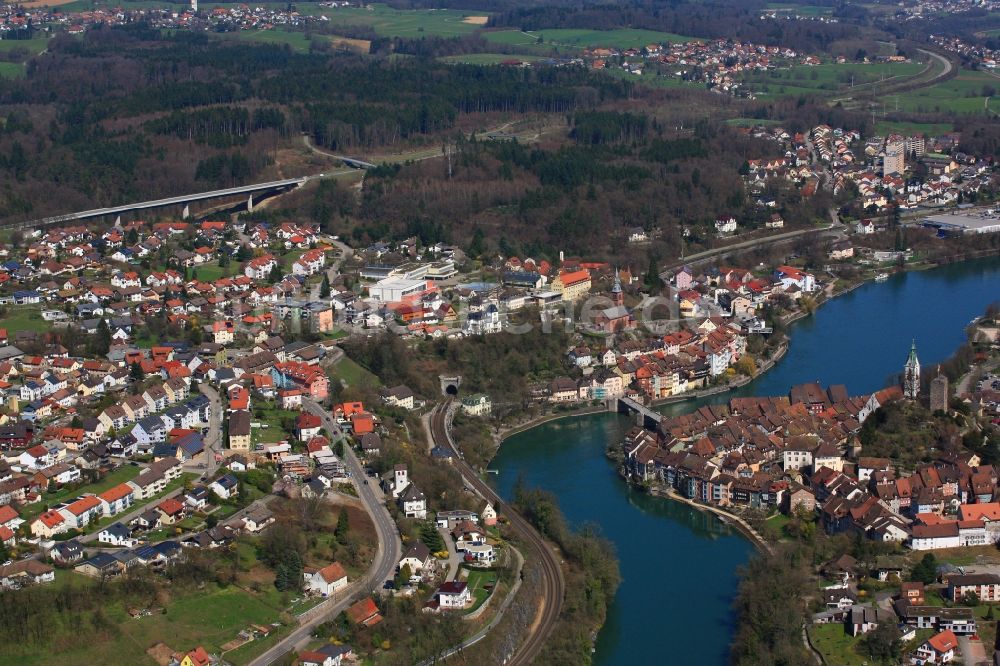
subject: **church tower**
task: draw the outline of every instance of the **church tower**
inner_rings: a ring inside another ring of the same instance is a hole
[[[918,397],[920,388],[920,366],[916,351],[915,339],[912,344],[909,356],[904,366],[903,381],[903,389],[904,397],[911,399],[915,399]]]
[[[615,306],[623,306],[624,301],[624,297],[623,293],[618,269],[616,268],[614,283],[611,292],[611,297]]]

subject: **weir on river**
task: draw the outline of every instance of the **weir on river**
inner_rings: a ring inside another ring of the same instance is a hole
[[[597,640],[596,665],[697,663],[725,664],[734,627],[732,604],[738,582],[737,570],[755,551],[741,534],[714,516],[677,502],[649,496],[626,486],[605,454],[607,444],[618,443],[635,418],[612,413],[602,413],[549,422],[506,439],[490,468],[501,472],[490,480],[508,498],[519,476],[530,486],[553,491],[572,524],[596,523],[617,546],[624,581]],[[813,316],[792,324],[788,354],[772,370],[737,391],[657,408],[665,414],[685,413],[708,403],[725,403],[734,396],[785,395],[792,385],[808,381],[846,385],[852,396],[876,390],[898,377],[914,337],[926,368],[945,359],[964,341],[964,327],[991,302],[1000,299],[1000,258],[989,258],[922,272],[899,274],[880,284],[871,283],[825,304]]]

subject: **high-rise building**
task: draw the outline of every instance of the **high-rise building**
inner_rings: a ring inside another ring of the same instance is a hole
[[[939,411],[947,411],[949,403],[949,390],[947,377],[941,374],[939,369],[937,376],[930,382],[930,408],[932,412]]]
[[[907,156],[914,155],[918,158],[924,156],[926,151],[924,136],[911,136],[906,138],[905,143],[905,151]]]
[[[883,162],[883,176],[903,174],[905,170],[906,140],[901,136],[894,133],[888,137],[886,141]]]
[[[904,366],[903,379],[903,389],[904,397],[911,399],[915,399],[919,396],[920,386],[920,366],[916,351],[915,339],[912,344],[909,356]]]

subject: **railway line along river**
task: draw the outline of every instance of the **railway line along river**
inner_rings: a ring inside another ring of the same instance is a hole
[[[603,665],[669,663],[725,664],[734,627],[732,604],[738,580],[736,569],[753,555],[754,547],[743,535],[714,516],[678,502],[650,496],[627,487],[603,452],[609,442],[618,441],[633,422],[629,417],[602,413],[548,422],[507,438],[490,467],[500,472],[492,480],[502,496],[509,497],[519,475],[530,485],[555,492],[567,517],[574,524],[593,522],[616,544],[624,580],[596,642],[595,664]],[[880,284],[871,283],[827,303],[812,316],[794,323],[790,330],[791,346],[785,358],[772,370],[736,392],[662,407],[666,413],[683,413],[707,402],[725,402],[735,395],[785,395],[792,384],[815,380],[825,385],[845,383],[852,396],[879,389],[900,372],[914,338],[925,372],[947,357],[964,341],[964,327],[1000,296],[1000,258],[988,258],[925,271],[899,274]]]

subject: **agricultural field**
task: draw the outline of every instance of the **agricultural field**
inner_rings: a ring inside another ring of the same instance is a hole
[[[786,13],[791,15],[808,16],[822,16],[832,14],[833,8],[829,6],[803,5],[792,3],[779,3],[775,2],[766,4],[766,9],[775,10],[781,13]]]
[[[322,35],[321,38],[327,40],[333,49],[343,51],[349,51],[362,54],[366,54],[370,53],[371,47],[371,41],[367,40],[347,38],[335,35]]]
[[[43,37],[38,37],[28,40],[16,40],[10,39],[0,40],[0,77],[11,78],[22,77],[25,72],[24,61],[29,57],[37,55],[46,48],[47,38]],[[24,55],[13,54],[14,50]],[[15,61],[11,61],[12,56]]]
[[[24,49],[32,55],[36,55],[43,51],[46,47],[48,39],[44,37],[37,37],[27,40],[22,40],[6,39],[0,40],[0,54],[6,54],[13,50]]]
[[[603,74],[624,80],[635,82],[648,87],[657,88],[704,87],[704,84],[698,83],[686,82],[675,76],[667,75],[661,76],[652,71],[648,71],[640,75],[636,75],[621,68],[616,67],[600,70]]]
[[[743,118],[732,118],[725,121],[727,125],[738,127],[772,126],[776,126],[781,124],[781,122],[777,120],[767,119]]]
[[[249,30],[225,33],[213,33],[222,38],[270,44],[289,45],[293,51],[300,53],[309,53],[313,43],[325,42],[332,49],[366,54],[370,52],[371,44],[370,40],[352,39],[336,35],[314,34],[310,36],[304,32],[288,29],[276,28],[272,30]]]
[[[313,7],[304,4],[299,6],[299,11],[309,14],[321,14],[328,17],[330,26],[368,27],[380,36],[389,37],[417,38],[424,36],[453,37],[467,35],[481,28],[488,18],[487,12],[448,10],[398,10],[382,5],[371,5],[372,9],[346,8],[327,8]]]
[[[891,94],[880,98],[887,111],[895,109],[906,112],[929,113],[945,112],[976,114],[996,114],[1000,105],[1000,98],[997,93],[1000,89],[1000,79],[985,72],[963,70],[954,78],[932,86],[898,94]]]
[[[25,73],[25,65],[22,63],[0,61],[0,77],[7,78],[17,78],[23,76]]]
[[[953,123],[928,123],[885,121],[878,121],[875,126],[877,134],[886,135],[892,133],[898,133],[906,135],[919,135],[936,136],[954,131]]]
[[[553,46],[574,49],[581,49],[586,47],[637,48],[655,43],[669,43],[689,41],[696,38],[669,33],[637,29],[619,29],[606,31],[581,29],[548,29],[536,31],[526,32],[511,30],[482,33],[486,39],[496,43],[517,46]]]
[[[752,90],[761,95],[776,96],[808,94],[830,95],[851,90],[852,81],[854,86],[876,83],[902,80],[917,75],[925,69],[925,64],[913,62],[901,63],[875,63],[871,64],[857,63],[833,63],[814,66],[798,65],[789,68],[751,74],[744,79]]]
[[[456,64],[485,65],[497,65],[507,61],[536,62],[548,60],[546,57],[537,55],[519,55],[483,53],[472,53],[459,55],[440,57],[439,61]]]

